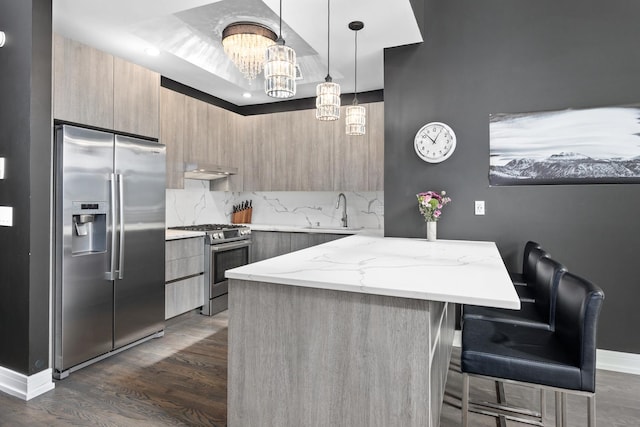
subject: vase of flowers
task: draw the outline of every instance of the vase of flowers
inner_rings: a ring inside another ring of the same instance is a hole
[[[423,216],[427,225],[427,241],[435,241],[437,237],[437,222],[441,216],[444,205],[451,202],[451,198],[447,197],[445,191],[441,191],[440,193],[433,191],[429,191],[425,192],[419,193],[417,195],[419,211]]]

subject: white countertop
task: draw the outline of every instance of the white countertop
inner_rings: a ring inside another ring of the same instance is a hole
[[[205,232],[195,231],[178,230],[172,229],[165,229],[165,240],[171,240],[187,238],[200,237],[205,235]]]
[[[356,234],[373,234],[378,233],[382,234],[382,230],[369,228],[357,227],[322,226],[283,225],[275,224],[257,224],[251,223],[249,224],[244,224],[253,230],[260,231],[292,232],[311,233],[345,234],[351,235]]]
[[[397,238],[364,235],[355,235],[226,271],[227,278],[363,293],[518,309],[520,302],[495,243],[491,242],[439,240],[431,243],[423,239]]]

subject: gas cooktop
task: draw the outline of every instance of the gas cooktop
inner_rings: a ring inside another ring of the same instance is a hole
[[[249,228],[245,226],[237,224],[200,224],[198,225],[179,226],[171,227],[167,227],[170,229],[182,230],[191,231],[201,231],[205,232],[210,231],[218,231],[236,229]]]
[[[168,227],[169,229],[205,232],[205,243],[210,245],[240,240],[247,240],[251,238],[251,229],[245,225],[235,224],[201,224],[197,225]]]

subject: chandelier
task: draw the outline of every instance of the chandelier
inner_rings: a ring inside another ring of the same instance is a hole
[[[282,37],[282,0],[280,0],[280,12],[279,35],[275,44],[271,44],[263,53],[265,60],[264,68],[265,86],[265,92],[268,96],[276,98],[289,98],[294,96],[296,92],[296,83],[295,79],[296,73],[296,54],[293,49],[285,45],[285,41]]]
[[[248,22],[239,22],[230,24],[223,30],[222,37],[222,44],[225,52],[230,58],[245,78],[252,80],[262,72],[263,65],[265,58],[265,50],[276,41],[276,34],[268,28],[260,24]]]
[[[358,104],[357,95],[357,32],[363,28],[364,26],[363,22],[359,21],[354,21],[348,24],[350,29],[354,31],[355,35],[355,58],[354,62],[355,66],[354,77],[354,97],[353,104],[347,107],[345,116],[346,128],[346,134],[355,136],[364,135],[366,131],[366,108]]]
[[[333,83],[329,72],[330,70],[330,0],[328,0],[328,14],[327,49],[327,75],[324,83],[317,84],[316,92],[317,96],[316,101],[316,119],[324,121],[331,121],[339,119],[340,111],[340,87],[338,83]]]

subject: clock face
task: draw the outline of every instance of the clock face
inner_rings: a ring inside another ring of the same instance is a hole
[[[432,122],[423,126],[416,134],[414,141],[414,147],[417,154],[422,160],[432,163],[438,163],[444,161],[452,155],[456,146],[456,136],[452,129],[446,124],[439,122]]]

